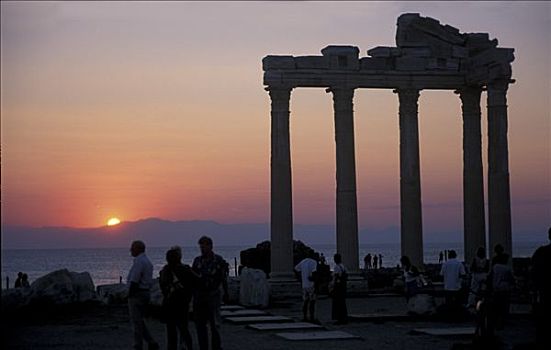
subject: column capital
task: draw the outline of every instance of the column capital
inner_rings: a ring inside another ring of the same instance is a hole
[[[327,87],[325,91],[328,93],[333,92],[341,92],[350,91],[355,92],[353,91],[357,88],[356,87],[352,87],[341,85],[334,85],[334,86]]]
[[[509,81],[505,80],[495,80],[488,84],[487,89],[487,106],[500,106],[507,107],[507,93],[508,89]]]
[[[399,113],[401,116],[414,115],[417,119],[418,107],[418,99],[420,95],[420,90],[418,89],[407,88],[403,89],[401,88],[393,90],[393,92],[398,94],[399,104]]]
[[[415,95],[419,96],[421,89],[410,87],[404,87],[402,88],[397,88],[392,91],[394,93],[406,95]]]
[[[455,91],[456,94],[458,94],[462,102],[463,118],[467,115],[476,115],[480,118],[480,101],[482,90],[482,88],[477,86],[465,86]]]
[[[342,87],[336,86],[338,87],[331,87],[326,89],[327,94],[328,93],[332,93],[333,95],[333,100],[336,102],[342,102],[351,100],[354,96],[355,88]]]
[[[506,80],[500,79],[501,80],[496,80],[490,81],[487,85],[487,87],[488,91],[494,90],[507,91],[509,86],[510,80]]]
[[[474,94],[478,94],[480,93],[485,89],[481,86],[463,86],[453,91],[456,94],[461,95]]]
[[[286,98],[284,97],[290,98],[291,90],[292,92],[293,87],[289,86],[269,86],[265,87],[265,91],[267,91],[272,99],[277,98]]]

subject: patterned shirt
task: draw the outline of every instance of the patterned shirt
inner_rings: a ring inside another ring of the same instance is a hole
[[[229,265],[222,257],[216,254],[213,254],[209,256],[199,256],[194,259],[192,266],[193,271],[200,275],[197,290],[198,295],[203,296],[212,296],[220,293],[220,287],[222,283],[226,278],[229,272]]]

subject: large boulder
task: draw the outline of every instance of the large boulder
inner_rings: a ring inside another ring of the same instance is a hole
[[[245,267],[263,270],[269,277],[271,270],[270,262],[271,252],[271,246],[270,241],[265,241],[258,244],[255,248],[251,248],[241,251],[240,254],[241,269]],[[293,267],[305,258],[311,258],[317,261],[322,261],[320,254],[309,247],[301,241],[294,240],[293,245]]]
[[[118,283],[116,284],[101,285],[97,287],[97,293],[101,301],[106,304],[119,304],[126,303],[128,298],[128,286],[123,283]]]
[[[97,301],[98,297],[91,277],[88,272],[76,273],[78,272],[71,272],[66,269],[62,269],[50,273],[35,280],[31,285],[31,291],[28,299],[28,303],[47,303],[59,305],[90,301]]]
[[[240,278],[240,294],[239,300],[241,305],[255,307],[267,307],[269,303],[270,291],[270,287],[265,274],[264,271],[258,269],[244,268],[242,271]]]

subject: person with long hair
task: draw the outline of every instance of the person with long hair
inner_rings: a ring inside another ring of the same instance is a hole
[[[166,253],[166,259],[167,263],[160,272],[159,284],[163,295],[162,307],[164,320],[166,324],[167,344],[167,350],[174,350],[179,349],[178,344],[182,344],[184,349],[188,350],[192,350],[192,339],[188,328],[189,316],[189,305],[192,298],[193,289],[197,278],[189,266],[181,263],[182,255],[180,246],[173,246]],[[178,334],[180,340],[178,343]]]

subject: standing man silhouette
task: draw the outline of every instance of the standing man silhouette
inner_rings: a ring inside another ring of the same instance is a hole
[[[199,277],[198,285],[195,291],[193,309],[197,332],[198,339],[200,350],[209,350],[209,341],[207,323],[210,327],[212,350],[221,350],[221,339],[219,330],[221,321],[220,309],[222,298],[227,299],[227,276],[229,272],[229,264],[219,255],[213,253],[213,242],[210,237],[204,236],[198,240],[201,252],[201,256],[196,257],[193,262],[192,269]]]
[[[131,256],[135,258],[127,278],[127,282],[129,286],[128,300],[129,312],[134,334],[134,342],[133,349],[138,350],[142,350],[144,339],[148,344],[148,350],[155,350],[159,349],[159,345],[153,338],[144,321],[145,311],[150,301],[150,289],[153,283],[153,265],[145,254],[145,245],[143,241],[137,240],[132,242],[130,249]]]
[[[316,260],[309,258],[305,258],[300,263],[296,265],[294,269],[301,274],[301,280],[303,295],[303,320],[306,321],[308,320],[307,316],[309,311],[311,322],[318,322],[315,316],[315,306],[317,297],[315,280],[316,278],[317,264]]]

